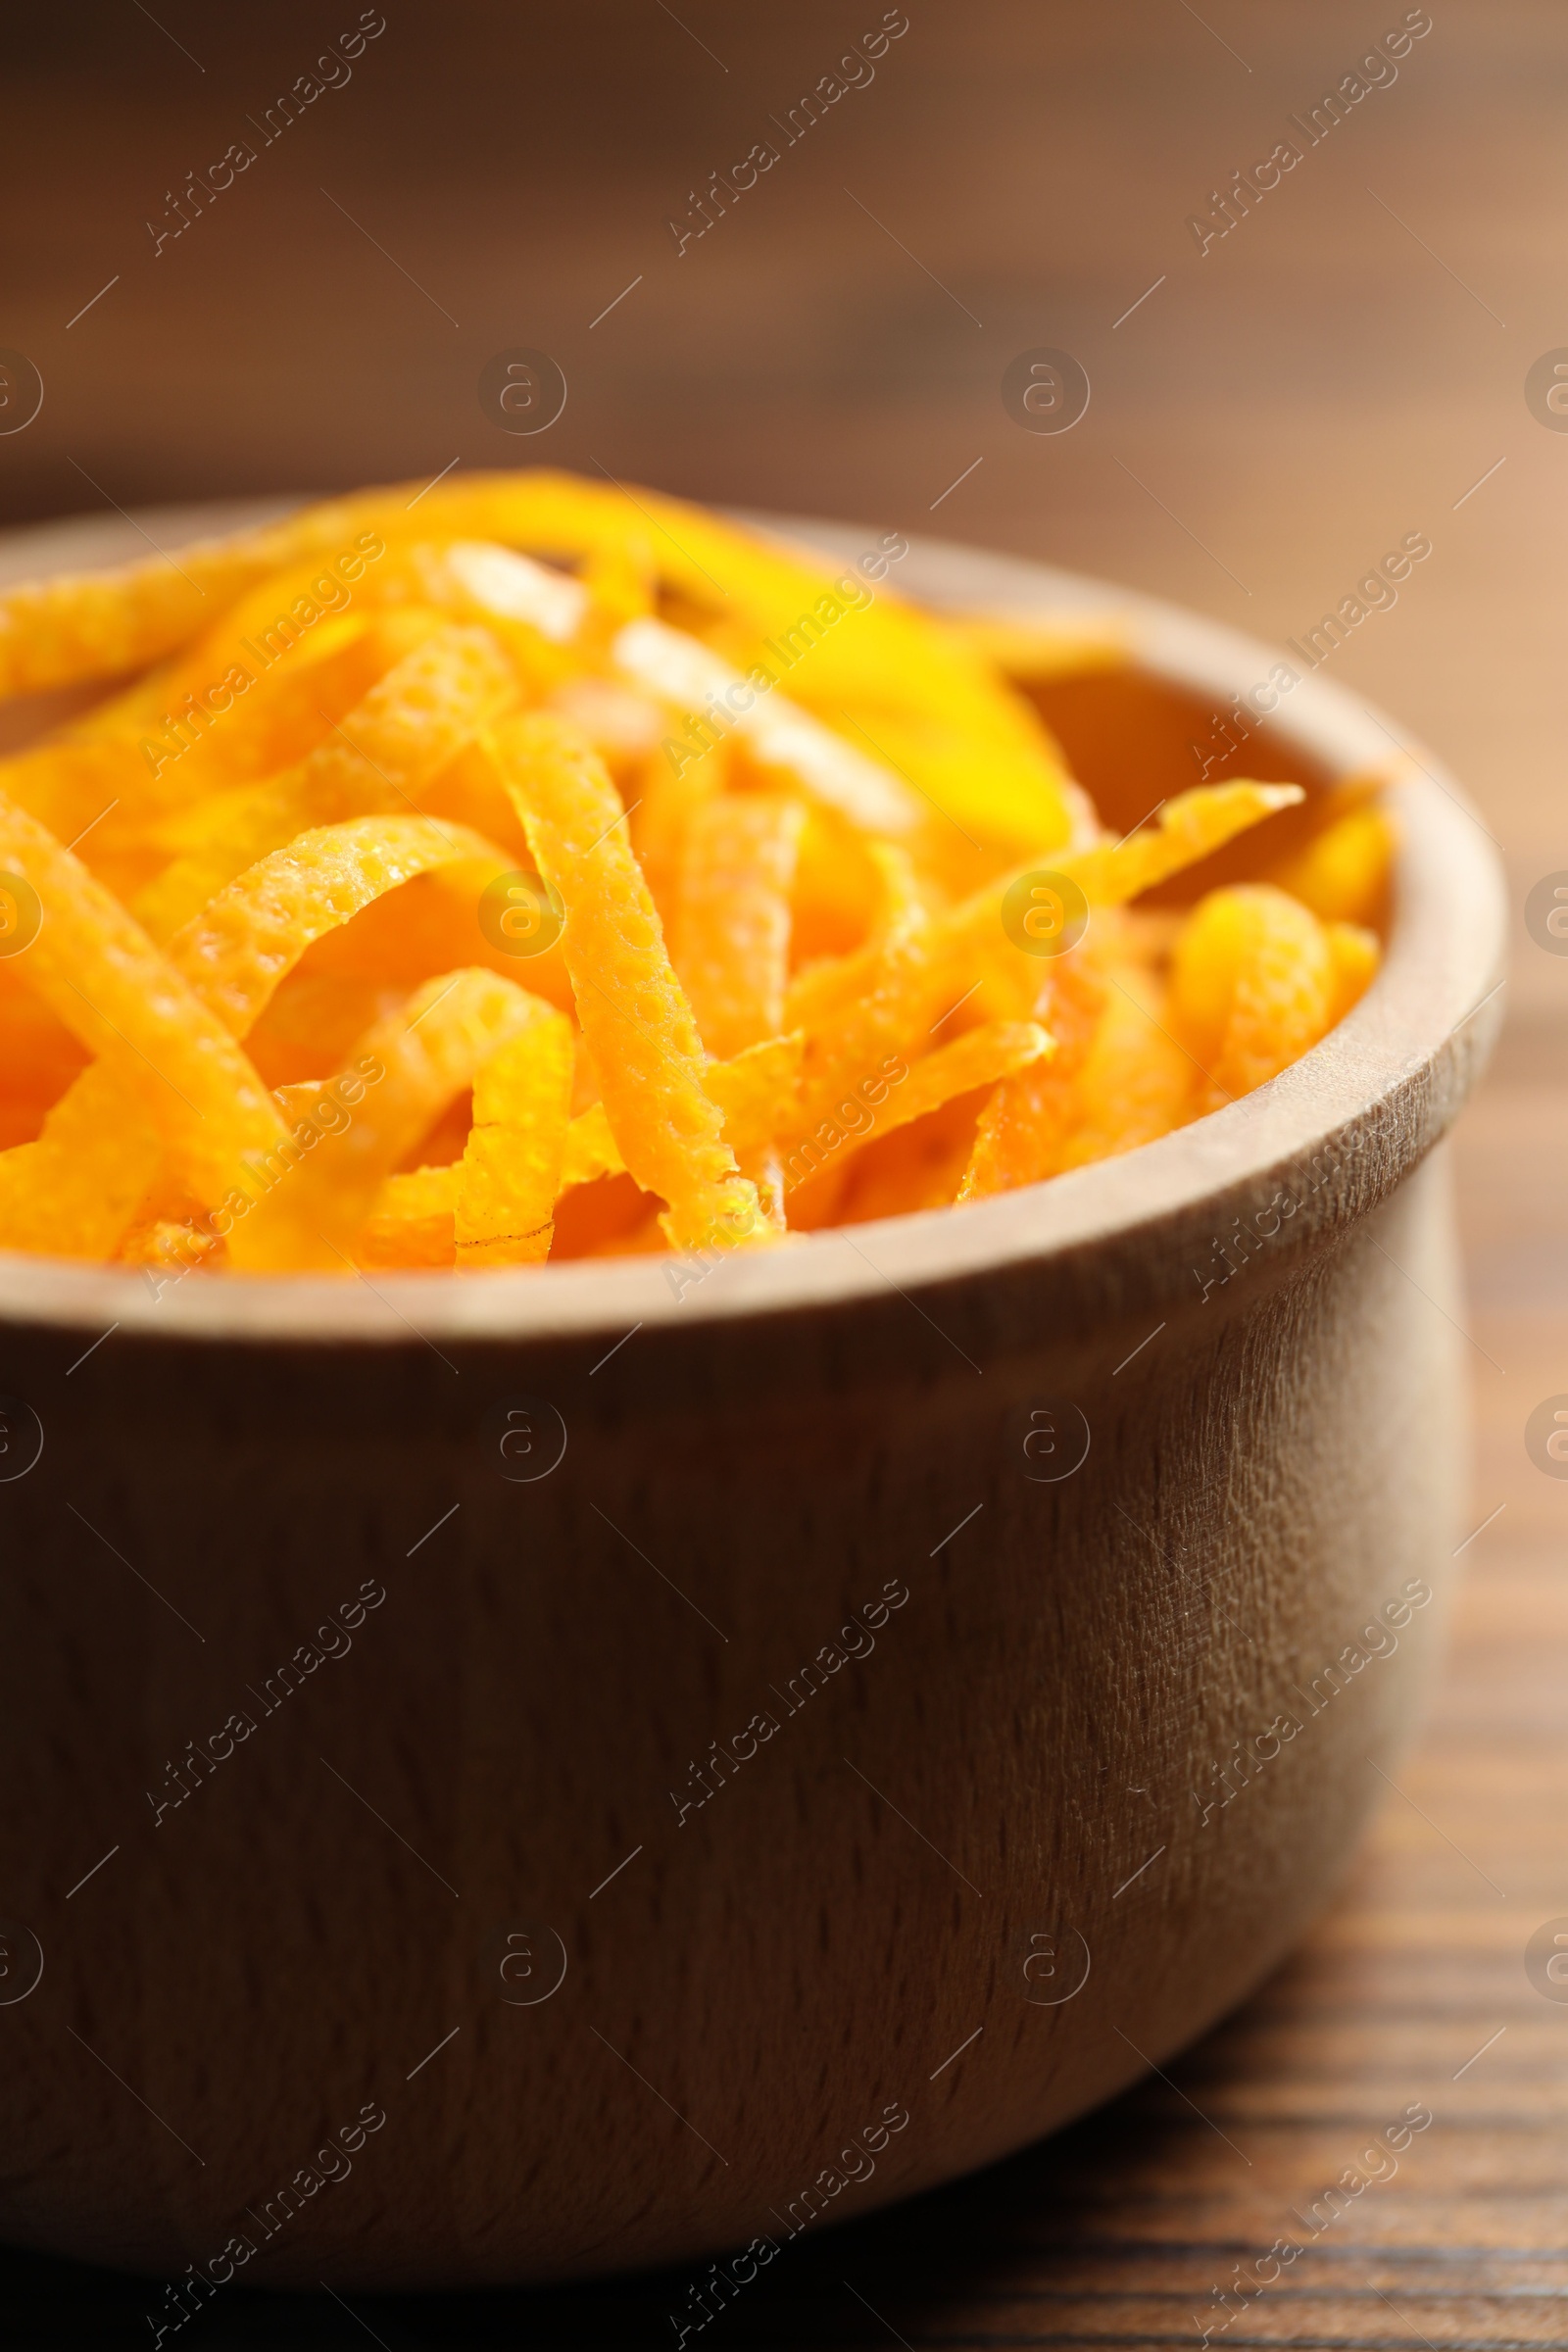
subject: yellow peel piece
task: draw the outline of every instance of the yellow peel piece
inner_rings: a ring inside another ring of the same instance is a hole
[[[1127,667],[1132,658],[1133,631],[1129,622],[1114,616],[1085,618],[1034,615],[1019,612],[976,616],[950,615],[948,625],[984,662],[1010,679],[1035,683]]]
[[[1381,958],[1381,944],[1373,932],[1357,924],[1338,920],[1327,922],[1326,930],[1334,970],[1334,984],[1331,1025],[1344,1018],[1369,987],[1378,970]]]
[[[670,963],[657,911],[625,836],[624,811],[607,769],[582,737],[560,719],[536,715],[511,721],[497,733],[497,750],[537,868],[566,908],[562,944],[582,1030],[599,1074],[606,1112],[628,1168],[639,1186],[665,1200],[667,1237],[678,1248],[762,1239],[763,1222],[755,1186],[742,1177],[722,1132],[722,1117],[703,1087],[704,1056],[689,1005]]]
[[[150,1088],[95,1062],[85,1069],[47,1115],[38,1136],[0,1152],[0,1248],[102,1260],[111,1255],[133,1219],[160,1163],[164,1142],[146,1098]]]
[[[244,1038],[308,945],[412,876],[456,861],[505,862],[479,836],[420,819],[376,818],[307,834],[239,876],[167,949],[169,968],[234,1039]],[[120,1128],[111,1094],[124,1106],[126,1084],[102,1061],[82,1073],[49,1115],[26,1158],[0,1157],[0,1236],[11,1233],[16,1247],[48,1247],[40,1237],[54,1218],[62,1238],[54,1245],[73,1253],[101,1256],[113,1250],[157,1166],[160,1133],[145,1109]],[[211,1206],[229,1190],[230,1179],[202,1195]]]
[[[564,1143],[561,1174],[562,1192],[594,1181],[603,1176],[624,1172],[625,1165],[602,1102],[595,1103],[569,1122]]]
[[[1040,1064],[1054,1051],[1054,1039],[1039,1024],[1001,1022],[974,1029],[910,1066],[893,1055],[875,1076],[847,1087],[843,1102],[784,1160],[785,1184],[790,1191],[820,1175],[829,1164],[839,1167],[866,1144],[934,1111],[955,1098],[1008,1078],[1015,1072]]]
[[[569,1111],[574,1059],[571,1026],[564,1015],[542,1000],[533,998],[531,1017],[476,1073],[473,1091],[473,1123],[462,1159],[455,1205],[454,1239],[459,1269],[539,1262],[549,1255]]]
[[[348,922],[368,905],[417,875],[472,860],[503,871],[507,861],[496,847],[464,827],[414,816],[378,816],[309,830],[250,867],[217,895],[169,944],[170,958],[236,1036],[244,1036],[260,1016],[279,984],[315,940]]]
[[[699,640],[653,618],[628,622],[612,643],[612,656],[623,678],[668,705],[677,730],[670,755],[677,773],[733,728],[758,767],[796,783],[869,833],[901,835],[913,831],[922,818],[919,802],[887,766],[841,737],[772,687],[760,686],[760,670],[749,680]]]
[[[723,795],[697,809],[688,828],[681,875],[676,962],[705,1044],[711,1054],[724,1059],[780,1031],[782,1021],[791,931],[789,896],[805,812],[800,804],[774,795]]]
[[[1108,991],[1099,969],[1083,956],[1058,957],[1049,966],[1039,1003],[1058,1047],[1054,1058],[1040,1060],[999,1086],[981,1113],[970,1157],[958,1189],[958,1200],[984,1199],[1054,1174],[1076,1113],[1078,1083],[1102,1019]]]
[[[248,591],[279,565],[355,548],[361,520],[361,502],[339,501],[307,510],[299,516],[224,539],[200,541],[181,548],[177,564],[166,557],[118,568],[20,584],[0,595],[0,696],[24,693],[140,667],[174,651],[209,623],[213,613]]]
[[[453,624],[435,631],[392,668],[301,764],[273,780],[206,801],[165,834],[184,852],[137,901],[138,913],[163,937],[193,916],[241,868],[310,826],[380,811],[415,812],[425,784],[484,726],[514,690],[503,655],[484,630]]]
[[[1200,1073],[1160,1020],[1162,1006],[1145,975],[1129,964],[1112,973],[1103,1014],[1077,1081],[1073,1123],[1055,1154],[1053,1172],[1093,1163],[1157,1139],[1188,1119]]]
[[[1317,1043],[1337,1017],[1339,983],[1333,949],[1323,925],[1310,910],[1272,885],[1254,884],[1215,890],[1199,903],[1178,935],[1172,964],[1170,992],[1171,1028],[1206,1073],[1197,1098],[1200,1109],[1213,1109],[1273,1078]]]
[[[1298,898],[1322,919],[1370,924],[1380,916],[1386,898],[1395,841],[1393,822],[1381,808],[1371,807],[1354,809],[1326,826],[1294,856],[1268,868],[1265,878]]]
[[[457,540],[431,553],[434,564],[443,566],[477,612],[529,624],[550,642],[564,646],[577,634],[589,608],[589,592],[579,581],[490,541]]]
[[[746,1048],[729,1060],[710,1062],[704,1081],[707,1092],[723,1112],[725,1137],[743,1173],[755,1182],[773,1230],[780,1235],[785,1229],[783,1169],[777,1137],[798,1098],[805,1044],[804,1033],[769,1037]]]
[[[1076,881],[1091,905],[1122,905],[1203,858],[1238,834],[1271,814],[1300,802],[1305,796],[1298,786],[1237,781],[1215,786],[1194,788],[1165,803],[1155,823],[1139,829],[1123,841],[1064,856],[1057,862],[1057,868]]]
[[[704,1080],[707,1091],[724,1114],[725,1134],[742,1164],[770,1148],[785,1106],[793,1099],[799,1084],[805,1041],[801,1031],[762,1040],[739,1052],[731,1060],[710,1062]]]
[[[119,1153],[122,1110],[129,1135],[143,1134],[149,1117],[180,1176],[203,1201],[218,1199],[234,1183],[246,1154],[270,1150],[283,1132],[275,1106],[239,1044],[112,895],[34,819],[0,800],[0,866],[24,877],[43,908],[40,929],[27,951],[23,978],[98,1059],[71,1092],[91,1086],[109,1152]],[[31,1155],[19,1169],[13,1154],[0,1185],[0,1234],[27,1227],[39,1208],[38,1186],[59,1156],[43,1136],[19,1150]]]
[[[980,985],[982,1009],[995,1016],[1026,1017],[1054,958],[1027,954],[1008,933],[1004,910],[1009,890],[1043,873],[1077,884],[1092,909],[1119,905],[1195,861],[1263,817],[1301,799],[1299,787],[1245,784],[1194,789],[1167,804],[1157,823],[1118,843],[1054,856],[1050,864],[1017,868],[932,917],[919,951],[898,936],[830,967],[801,974],[789,992],[785,1018],[808,1031],[808,1076],[818,1062],[838,1071],[866,1057],[857,1033],[865,1031],[869,1005],[882,1008],[877,1033],[885,1050],[919,1051],[925,1035]]]
[[[352,1246],[384,1178],[413,1151],[500,1048],[534,1018],[535,1001],[515,985],[485,969],[466,969],[427,980],[392,1019],[376,1023],[362,1038],[350,1071],[332,1085],[350,1102],[351,1121],[304,1150],[292,1143],[262,1170],[267,1189],[251,1209],[238,1215],[229,1238],[230,1261],[240,1271],[264,1272],[295,1267],[343,1271],[350,1265]]]
[[[459,1176],[459,1162],[391,1175],[383,1181],[355,1248],[356,1261],[367,1267],[404,1270],[449,1268],[455,1264],[454,1221]]]

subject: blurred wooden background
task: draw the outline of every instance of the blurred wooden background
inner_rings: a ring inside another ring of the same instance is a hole
[[[1405,531],[1425,531],[1434,554],[1333,658],[1326,674],[1396,710],[1460,772],[1507,858],[1516,900],[1568,861],[1561,744],[1568,443],[1526,406],[1531,364],[1568,341],[1568,22],[1552,0],[1434,0],[1431,29],[1231,234],[1201,254],[1185,222],[1237,169],[1249,170],[1408,12],[1276,0],[907,1],[908,30],[792,146],[775,125],[885,12],[809,0],[776,12],[728,0],[582,0],[572,9],[388,6],[351,72],[265,145],[265,113],[360,16],[292,1],[220,19],[186,0],[92,4],[8,24],[0,97],[0,347],[26,355],[45,385],[36,420],[0,438],[0,520],[546,460],[711,499],[946,533],[1126,580],[1276,639],[1310,628]],[[1525,1975],[1527,1938],[1568,1907],[1566,1493],[1530,1464],[1521,1438],[1531,1407],[1568,1386],[1565,961],[1520,933],[1503,1052],[1459,1142],[1481,1434],[1467,1591],[1444,1703],[1334,1915],[1280,1979],[1178,2070],[1057,2142],[914,2209],[799,2249],[708,2340],[787,2344],[1197,2344],[1231,2266],[1260,2253],[1391,2114],[1420,2098],[1438,2118],[1401,2166],[1222,2339],[1351,2347],[1568,2345],[1568,2015]],[[182,2335],[193,2346],[655,2343],[684,2280],[469,2304],[220,2301]],[[0,2258],[8,2339],[26,2346],[143,2340],[145,2288],[21,2257]],[[481,411],[475,385],[491,355],[518,346],[549,352],[569,386],[560,421],[532,439],[507,434]],[[1060,436],[1019,430],[1000,398],[1006,363],[1036,345],[1069,350],[1092,380],[1089,414]],[[779,162],[681,255],[665,222],[765,138]],[[257,160],[155,253],[175,197],[240,139]]]

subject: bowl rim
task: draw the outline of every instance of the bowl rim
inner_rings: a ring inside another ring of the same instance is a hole
[[[381,1272],[353,1284],[302,1274],[157,1284],[138,1271],[0,1251],[0,1328],[99,1329],[178,1342],[421,1347],[433,1342],[581,1342],[853,1306],[895,1290],[908,1297],[1094,1249],[1148,1250],[1318,1160],[1331,1146],[1350,1153],[1372,1129],[1395,1137],[1396,1182],[1450,1124],[1499,1026],[1508,905],[1496,845],[1444,764],[1373,705],[1298,668],[1282,650],[1179,606],[1098,578],[921,535],[900,564],[899,593],[937,610],[1063,617],[1116,631],[1132,666],[1183,689],[1212,692],[1217,714],[1284,661],[1298,676],[1271,721],[1274,740],[1332,775],[1376,772],[1400,822],[1394,917],[1385,957],[1371,989],[1345,1020],[1296,1064],[1247,1097],[1130,1152],[964,1208],[918,1211],[808,1235],[774,1252],[739,1253],[700,1272],[678,1256],[573,1261],[460,1279],[446,1271]],[[124,560],[130,533],[112,519],[23,528],[0,537],[0,576],[22,576],[33,552],[86,565]],[[738,520],[820,554],[849,560],[873,542],[870,526],[747,512]],[[161,535],[195,536],[284,512],[299,502],[273,500],[158,511]]]

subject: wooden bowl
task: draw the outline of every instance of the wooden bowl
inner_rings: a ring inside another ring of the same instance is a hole
[[[180,1284],[12,1256],[0,1268],[0,1389],[13,1396],[0,1516],[6,1558],[0,2015],[7,2154],[0,2230],[10,2240],[185,2278],[186,2308],[221,2283],[412,2287],[543,2278],[698,2257],[760,2237],[736,2283],[788,2239],[996,2159],[1088,2108],[1200,2034],[1270,1971],[1324,1902],[1410,1731],[1439,1632],[1464,1465],[1463,1350],[1442,1141],[1494,1029],[1504,900],[1488,840],[1441,771],[1347,696],[1304,678],[1231,764],[1308,781],[1385,769],[1405,830],[1389,956],[1371,994],[1304,1061],[1233,1107],[1127,1156],[979,1206],[866,1225],[689,1278],[653,1259],[507,1274]],[[1190,746],[1278,657],[1196,617],[1012,561],[917,545],[898,584],[938,604],[1121,614],[1136,668],[1054,701],[1079,766],[1147,806],[1195,778]],[[60,558],[48,534],[24,541],[13,568]]]

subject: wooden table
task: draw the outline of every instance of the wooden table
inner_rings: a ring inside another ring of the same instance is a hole
[[[1299,636],[1407,529],[1432,537],[1432,559],[1332,657],[1330,674],[1400,711],[1466,776],[1523,892],[1568,862],[1559,722],[1566,436],[1543,428],[1523,397],[1530,363],[1568,340],[1559,97],[1568,37],[1549,0],[1446,0],[1398,69],[1312,146],[1289,128],[1404,10],[1121,0],[1099,12],[1012,0],[910,11],[909,32],[709,234],[678,256],[664,222],[712,168],[727,170],[879,14],[807,1],[759,24],[727,0],[581,7],[560,25],[490,6],[400,19],[180,241],[154,255],[143,220],[317,52],[317,13],[289,5],[226,32],[172,0],[158,14],[89,9],[97,63],[87,82],[45,23],[27,28],[1,114],[13,263],[0,339],[29,353],[48,387],[36,423],[0,441],[0,511],[15,518],[117,503],[308,486],[542,457],[715,498],[944,531],[1126,579],[1276,637]],[[1466,1586],[1442,1700],[1332,1912],[1282,1975],[1179,2066],[1067,2134],[972,2182],[793,2250],[705,2340],[797,2346],[1260,2343],[1361,2347],[1568,2345],[1568,2011],[1526,1975],[1528,1939],[1567,1910],[1568,1596],[1559,1560],[1568,1496],[1523,1450],[1530,1408],[1568,1386],[1566,962],[1521,937],[1503,1052],[1459,1139],[1479,1438]],[[199,2347],[666,2343],[685,2278],[469,2303],[221,2300],[178,2340]],[[22,2347],[148,2341],[146,2287],[14,2254],[0,2259],[5,2339]],[[1223,2331],[1215,2292],[1282,2238],[1389,2120],[1418,2101],[1433,2125]],[[492,352],[522,343],[552,351],[571,385],[561,423],[529,442],[486,422],[472,387]],[[1089,415],[1068,434],[1018,431],[998,392],[1006,361],[1037,344],[1073,351],[1094,384]],[[1302,161],[1201,255],[1187,217],[1288,135]]]

